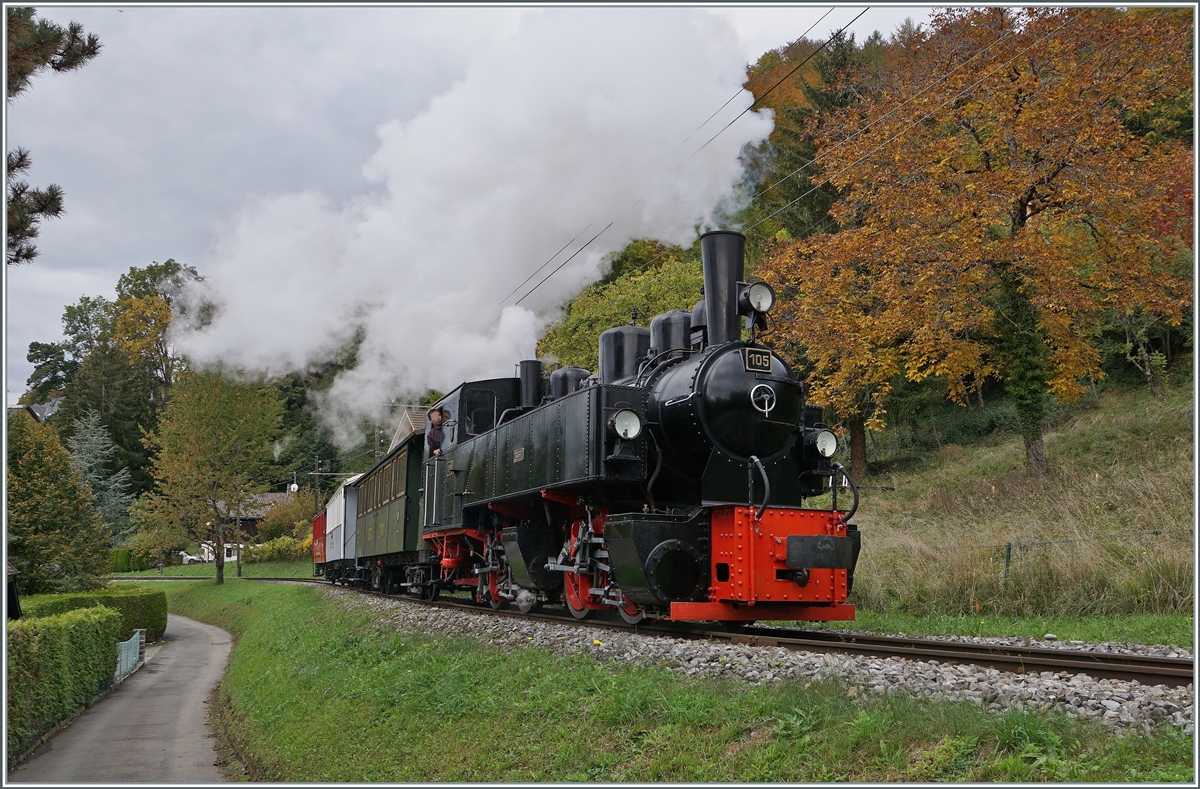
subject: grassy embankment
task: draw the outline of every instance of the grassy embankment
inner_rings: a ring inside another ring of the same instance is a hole
[[[865,484],[857,520],[864,538],[853,595],[867,622],[907,621],[904,617],[942,615],[941,624],[914,623],[905,630],[935,632],[941,627],[995,635],[987,621],[1019,622],[1042,616],[1031,635],[1063,630],[1078,617],[1093,618],[1098,627],[1081,629],[1077,639],[1102,637],[1104,617],[1129,618],[1151,634],[1138,640],[1179,640],[1181,631],[1189,631],[1193,602],[1193,501],[1192,387],[1176,386],[1158,398],[1145,391],[1102,391],[1098,397],[1064,412],[1044,436],[1052,470],[1044,480],[1031,479],[1025,472],[1023,442],[1013,431],[999,430],[965,444],[942,443],[941,449],[922,455],[910,451],[895,471],[878,470]],[[903,457],[907,426],[892,427],[876,440],[877,455]],[[1153,637],[1158,630],[1176,635]]]
[[[1192,780],[1192,739],[1172,730],[1115,738],[1097,726],[1046,712],[989,714],[973,704],[862,696],[849,697],[837,682],[780,682],[754,687],[738,680],[685,679],[662,669],[598,663],[588,656],[560,657],[538,648],[507,650],[466,638],[403,633],[383,624],[361,602],[325,599],[317,588],[231,581],[222,587],[207,583],[168,585],[171,610],[231,630],[238,640],[222,687],[221,723],[254,780],[291,781],[875,781]]]
[[[284,562],[242,563],[243,577],[250,578],[275,577],[298,578],[313,578],[313,564],[309,558],[297,561]],[[209,563],[168,566],[163,568],[163,576],[180,577],[206,577],[215,578],[215,564]],[[159,576],[158,569],[109,574],[109,579],[121,579]],[[224,569],[225,579],[236,577],[236,563],[227,560]]]

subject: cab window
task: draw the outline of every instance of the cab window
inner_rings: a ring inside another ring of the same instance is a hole
[[[496,420],[497,397],[491,390],[473,389],[466,392],[463,399],[463,413],[465,420],[465,429],[468,435],[478,435],[494,428]]]

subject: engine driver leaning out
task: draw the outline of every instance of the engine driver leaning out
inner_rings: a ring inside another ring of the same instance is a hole
[[[444,433],[442,427],[445,421],[445,412],[439,407],[430,411],[428,415],[431,426],[426,435],[427,443],[433,456],[442,456],[442,451],[441,446],[444,439]]]

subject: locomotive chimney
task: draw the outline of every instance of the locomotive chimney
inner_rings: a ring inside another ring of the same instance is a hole
[[[701,236],[701,245],[708,344],[716,345],[741,339],[737,310],[738,283],[744,276],[745,235],[730,231],[714,231]]]

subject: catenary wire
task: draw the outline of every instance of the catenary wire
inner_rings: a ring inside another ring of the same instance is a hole
[[[615,219],[572,254],[568,259],[555,268],[548,274],[540,280],[514,304],[519,304],[531,295],[572,259],[585,249],[616,222],[623,215],[637,202],[627,208]],[[799,64],[785,77],[769,89],[768,93],[773,90],[794,73],[827,45],[832,39],[846,30],[855,21],[868,11],[871,8],[868,6],[852,20],[841,28],[807,58]],[[753,104],[731,121],[685,160],[679,167],[692,158],[716,139],[734,123],[752,109],[755,105]],[[489,326],[495,325],[499,320],[498,316]]]
[[[831,36],[807,57],[748,107],[733,119],[688,157],[685,163],[698,154],[742,117],[753,109],[772,92],[798,71],[830,43],[839,36],[852,24],[870,9],[869,5],[853,19]]]

